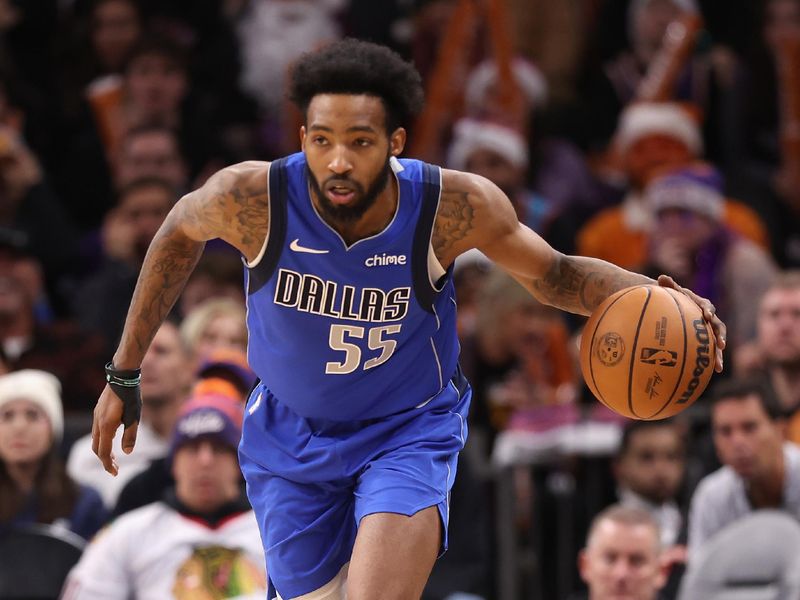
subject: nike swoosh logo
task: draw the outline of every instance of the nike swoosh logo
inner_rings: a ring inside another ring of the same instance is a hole
[[[299,238],[292,241],[289,246],[292,251],[304,253],[319,254],[324,254],[329,253],[329,250],[323,250],[310,248],[302,246],[297,242],[299,242]]]

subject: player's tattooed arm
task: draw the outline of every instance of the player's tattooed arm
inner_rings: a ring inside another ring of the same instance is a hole
[[[266,236],[268,225],[266,162],[248,162],[229,167],[213,175],[205,185],[183,197],[172,209],[154,238],[147,252],[132,299],[121,340],[113,361],[117,368],[135,368],[139,366],[156,332],[173,306],[201,255],[207,239],[222,238],[238,249],[250,260],[257,255]]]
[[[452,264],[457,256],[472,248],[479,247],[487,240],[499,234],[503,228],[503,223],[498,224],[489,214],[492,209],[491,202],[487,202],[489,195],[485,189],[487,185],[492,185],[488,181],[473,175],[455,171],[443,170],[443,187],[432,235],[431,244],[435,254],[441,265],[445,268]]]
[[[565,255],[554,252],[549,266],[542,277],[516,277],[520,282],[539,299],[546,303],[574,313],[589,315],[604,300],[616,291],[635,285],[656,283],[651,279],[639,274],[627,271],[607,262],[593,258]]]
[[[570,312],[588,315],[606,298],[617,290],[639,284],[655,282],[647,277],[627,271],[607,262],[597,259],[563,255],[550,246],[538,235],[520,222],[512,204],[502,191],[490,182],[478,176],[461,173],[457,178],[444,171],[445,185],[434,234],[434,249],[443,266],[449,265],[444,261],[457,249],[456,255],[472,247],[478,248],[516,279],[542,302]]]

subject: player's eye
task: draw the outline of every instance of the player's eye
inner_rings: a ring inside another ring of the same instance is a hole
[[[365,138],[359,138],[354,141],[357,146],[364,147],[370,146],[372,143],[371,139]]]
[[[321,136],[316,136],[312,138],[312,142],[317,145],[323,145],[327,144],[327,139]]]

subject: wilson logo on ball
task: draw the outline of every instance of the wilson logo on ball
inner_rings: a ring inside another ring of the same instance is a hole
[[[687,402],[690,399],[700,383],[700,378],[711,364],[709,349],[710,338],[704,319],[697,319],[692,322],[694,329],[697,343],[695,363],[692,379],[689,382],[686,389],[681,396],[676,402],[679,404]]]
[[[618,364],[623,358],[625,351],[625,345],[620,335],[614,332],[607,332],[598,342],[596,350],[596,354],[601,363],[608,367]]]
[[[644,363],[668,367],[673,367],[677,364],[678,354],[674,351],[645,347],[641,349],[640,361]]]

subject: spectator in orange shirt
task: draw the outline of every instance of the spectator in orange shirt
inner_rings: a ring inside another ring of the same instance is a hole
[[[703,155],[703,145],[699,127],[686,108],[676,103],[637,103],[626,108],[621,117],[616,135],[616,142],[629,190],[621,205],[603,210],[587,222],[578,233],[577,254],[600,258],[628,269],[641,269],[647,258],[646,240],[653,225],[653,217],[643,201],[642,191],[650,179],[659,172],[687,165],[698,160]],[[751,209],[734,200],[724,200],[723,220],[732,229],[766,249],[769,245],[766,231],[758,215]]]

